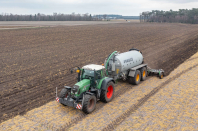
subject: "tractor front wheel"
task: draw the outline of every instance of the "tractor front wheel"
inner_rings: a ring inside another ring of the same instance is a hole
[[[62,99],[67,98],[68,92],[69,91],[65,88],[63,88],[60,93],[59,98],[64,98]]]
[[[90,113],[95,109],[96,105],[96,97],[93,95],[85,95],[85,96],[82,109],[83,111],[84,112],[88,114]]]
[[[108,83],[105,90],[102,89],[101,94],[100,100],[103,102],[107,102],[106,103],[111,101],[113,99],[114,95],[114,84],[112,81]]]
[[[67,98],[68,94],[69,91],[65,88],[63,88],[60,93],[59,98],[63,98],[61,99]],[[65,104],[60,103],[63,105]]]

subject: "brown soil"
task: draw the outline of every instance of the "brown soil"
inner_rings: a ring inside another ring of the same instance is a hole
[[[33,27],[31,26],[0,26],[0,30],[2,28],[22,28]]]
[[[198,29],[196,25],[174,24],[143,24],[127,23],[125,24],[91,25],[83,26],[57,27],[53,28],[8,30],[4,30],[0,31],[0,82],[0,100],[0,120],[1,122],[16,115],[25,113],[29,110],[42,105],[50,101],[55,99],[55,87],[58,87],[58,92],[62,89],[63,85],[67,85],[72,86],[76,81],[76,74],[70,74],[70,69],[77,66],[80,67],[89,63],[102,64],[107,56],[115,50],[122,52],[128,51],[131,48],[136,48],[142,50],[145,62],[152,68],[160,68],[164,69],[167,75],[180,64],[198,51]]]

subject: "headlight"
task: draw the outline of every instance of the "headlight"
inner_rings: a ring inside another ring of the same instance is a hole
[[[80,90],[79,88],[78,95],[80,94]],[[77,93],[77,92],[76,91],[76,93]]]

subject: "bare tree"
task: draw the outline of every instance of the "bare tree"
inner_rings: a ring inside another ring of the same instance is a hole
[[[197,15],[198,17],[198,8],[194,8],[190,10],[186,9],[179,9],[179,11],[173,11],[172,9],[169,11],[164,11],[154,10],[151,12],[149,12],[149,17],[147,21],[152,22],[170,22],[170,23],[174,22],[185,23],[198,24]],[[144,13],[143,11],[142,15]],[[141,15],[140,18],[141,20]]]
[[[38,14],[30,15],[32,14],[28,15],[24,15],[10,14],[4,13],[0,14],[0,21],[92,21],[100,20],[102,19],[97,19],[93,17],[92,16],[92,15],[87,13],[85,14],[75,14],[74,12],[71,14],[65,14],[59,13],[59,14],[55,12],[51,15],[47,15],[39,13]]]

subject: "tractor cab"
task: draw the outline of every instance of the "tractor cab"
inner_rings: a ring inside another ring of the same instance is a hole
[[[87,79],[89,79],[92,87],[94,87],[98,86],[98,82],[99,83],[101,79],[105,77],[104,72],[105,67],[101,65],[89,64],[91,65],[87,65],[83,67],[82,67],[80,76],[80,80]]]
[[[101,65],[90,64],[90,65],[83,66],[82,68],[74,69],[78,74],[77,80],[79,81],[72,87],[65,86],[65,88],[69,88],[67,89],[71,90],[72,97],[73,99],[82,98],[82,94],[85,92],[90,90],[91,91],[95,90],[100,89],[101,85],[101,80],[105,78],[104,71],[105,67]],[[73,72],[73,71],[74,70],[70,71]]]

